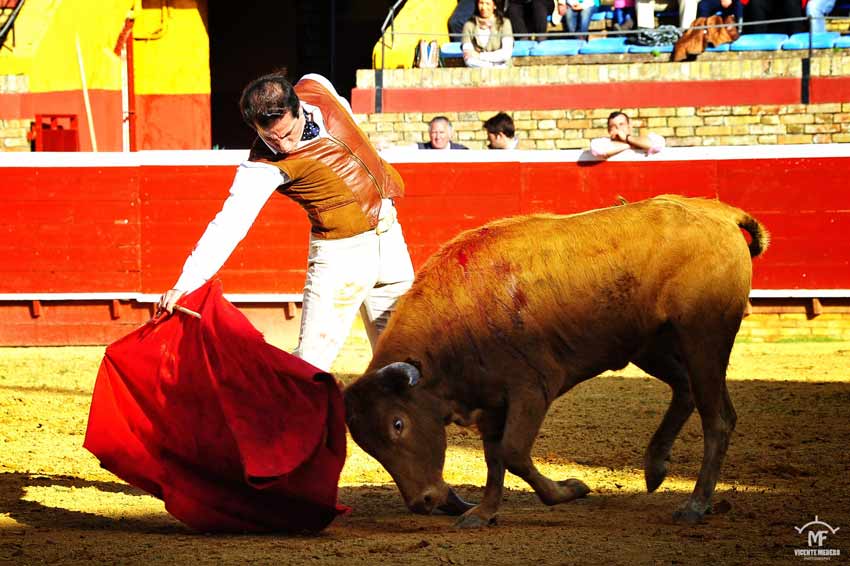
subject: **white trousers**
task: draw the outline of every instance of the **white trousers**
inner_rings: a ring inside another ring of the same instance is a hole
[[[374,230],[353,237],[333,240],[310,239],[307,276],[304,290],[299,345],[293,353],[324,371],[328,371],[346,340],[357,312],[361,312],[370,342],[374,349],[378,335],[384,330],[398,298],[410,288],[415,275],[400,224],[394,220],[387,230],[379,234]],[[380,217],[396,214],[391,202],[385,200]]]

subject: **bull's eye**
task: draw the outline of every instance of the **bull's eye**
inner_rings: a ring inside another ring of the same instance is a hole
[[[400,435],[404,428],[404,421],[400,418],[396,417],[393,421],[393,428],[396,434]]]

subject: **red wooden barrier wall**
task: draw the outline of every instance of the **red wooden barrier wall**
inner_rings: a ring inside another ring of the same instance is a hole
[[[580,152],[443,152],[411,151],[388,154],[406,181],[408,195],[397,203],[414,264],[418,267],[442,243],[460,231],[508,215],[541,211],[568,213],[611,205],[620,196],[632,201],[663,193],[716,197],[747,210],[765,224],[774,236],[769,252],[755,264],[753,289],[796,292],[814,296],[850,297],[850,197],[845,176],[850,167],[850,144],[825,146],[670,148],[655,156],[620,156],[608,162],[597,161]],[[144,152],[129,154],[0,154],[0,310],[22,320],[34,314],[34,303],[22,311],[22,301],[133,298],[149,299],[173,285],[185,258],[226,197],[236,164],[246,155],[240,151],[215,152]],[[227,293],[300,295],[306,261],[308,224],[302,210],[283,196],[273,195],[254,228],[220,272]],[[4,343],[2,325],[0,320],[0,343]]]

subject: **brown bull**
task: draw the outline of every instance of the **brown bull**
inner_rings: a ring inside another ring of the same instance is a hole
[[[436,508],[462,515],[459,526],[484,526],[494,518],[502,498],[505,469],[525,480],[547,506],[585,496],[591,490],[579,480],[552,481],[538,472],[530,456],[532,447],[551,402],[581,382],[607,370],[624,368],[630,361],[672,387],[671,403],[645,453],[645,478],[648,491],[654,491],[665,479],[671,446],[695,407],[701,416],[704,438],[704,457],[695,489],[673,519],[696,523],[707,512],[736,418],[724,379],[729,356],[747,304],[751,281],[751,259],[768,246],[768,232],[746,212],[714,200],[662,196],[644,201],[570,216],[534,215],[503,219],[463,233],[448,243],[423,266],[381,338],[365,375],[345,390],[347,421],[353,439],[390,472],[411,511],[429,513]],[[476,425],[481,433],[488,472],[483,500],[470,509],[442,480],[446,443],[445,424]],[[749,245],[739,228],[752,236]]]

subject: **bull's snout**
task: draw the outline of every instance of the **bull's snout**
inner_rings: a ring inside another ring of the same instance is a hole
[[[442,505],[446,498],[446,490],[442,490],[436,487],[432,487],[425,490],[416,498],[411,500],[408,504],[409,509],[413,512],[419,514],[431,514],[438,505]]]

